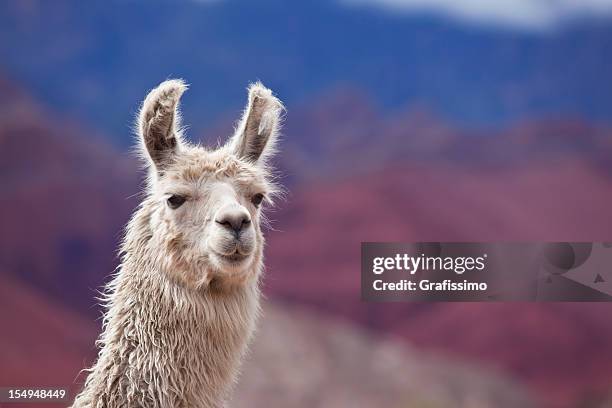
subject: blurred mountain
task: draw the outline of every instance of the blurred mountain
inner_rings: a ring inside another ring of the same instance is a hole
[[[485,367],[427,355],[389,338],[364,332],[348,325],[321,319],[303,310],[267,304],[260,328],[238,386],[232,406],[301,407],[372,407],[377,406],[444,407],[467,407],[492,406],[503,408],[534,406],[524,388],[507,377]],[[6,275],[0,274],[0,321],[7,330],[0,339],[0,383],[4,385],[69,387],[73,396],[85,376],[78,373],[95,359],[94,341],[99,329],[92,323]]]
[[[609,209],[612,198],[612,128],[569,117],[521,122],[505,129],[473,130],[459,128],[423,110],[410,110],[384,115],[366,96],[353,89],[342,89],[329,93],[317,102],[290,112],[280,164],[294,186],[278,210],[271,215],[275,232],[269,235],[266,288],[274,297],[310,304],[325,313],[339,314],[376,330],[395,333],[427,348],[497,364],[532,384],[553,406],[571,406],[586,393],[607,390],[612,379],[612,353],[603,351],[612,340],[612,325],[606,317],[612,310],[610,305],[469,304],[364,304],[360,302],[360,242],[365,241],[607,241],[612,227]]]
[[[196,130],[209,126],[211,119],[232,109],[237,115],[243,105],[245,85],[259,78],[275,90],[291,108],[332,87],[344,84],[360,87],[388,112],[413,103],[462,123],[487,124],[518,120],[547,114],[561,116],[569,113],[609,121],[612,117],[612,80],[608,74],[612,61],[612,23],[590,19],[549,32],[525,32],[468,25],[426,15],[395,14],[365,7],[350,7],[336,0],[287,2],[279,0],[165,1],[90,1],[4,1],[0,6],[0,59],[7,70],[48,104],[94,124],[123,146],[136,108],[145,91],[169,76],[185,77],[195,89],[186,95],[186,119]]]
[[[398,165],[385,170],[338,181],[323,182],[293,191],[272,218],[275,231],[268,237],[266,291],[275,297],[312,305],[325,314],[342,315],[376,330],[398,334],[425,347],[492,362],[527,380],[552,401],[569,404],[590,387],[608,389],[612,376],[612,353],[607,345],[612,342],[611,305],[565,304],[366,304],[360,301],[360,242],[365,241],[527,241],[532,240],[565,241],[606,240],[612,227],[609,211],[612,195],[609,178],[589,164],[577,159],[567,159],[541,164],[535,162],[476,170],[457,165]]]
[[[421,110],[385,115],[356,90],[343,89],[293,111],[289,117],[280,166],[289,174],[290,194],[270,215],[275,230],[268,233],[266,292],[271,298],[312,306],[322,314],[340,316],[381,333],[392,333],[424,347],[488,363],[525,381],[548,400],[566,407],[587,391],[609,390],[612,372],[610,305],[512,304],[403,304],[385,305],[365,304],[359,301],[359,242],[367,240],[395,241],[610,240],[610,132],[607,127],[570,119],[524,122],[489,138],[479,131],[461,130]],[[0,222],[5,233],[0,236],[0,268],[9,278],[8,290],[20,299],[20,288],[28,285],[51,296],[54,302],[97,317],[94,295],[116,264],[116,245],[123,225],[139,200],[137,162],[112,150],[100,135],[36,103],[26,93],[6,79],[0,83]],[[356,371],[341,351],[331,348],[338,364]],[[375,391],[362,397],[367,401],[385,397]],[[22,312],[5,314],[5,321],[14,321]],[[338,385],[342,390],[354,386],[351,382]],[[351,395],[335,395],[339,402]],[[273,361],[265,370],[276,370]],[[311,381],[305,387],[320,387]]]
[[[2,189],[0,196],[0,224],[4,233],[0,235],[0,268],[50,293],[72,306],[80,305],[86,309],[94,306],[93,296],[116,265],[115,254],[122,227],[132,210],[138,203],[138,198],[127,199],[137,192],[138,179],[135,158],[124,157],[112,149],[101,138],[78,124],[43,109],[18,87],[1,77],[0,82],[0,182]]]
[[[261,324],[231,406],[240,407],[264,406],[273,407],[409,407],[413,408],[442,407],[470,408],[485,407],[511,408],[535,406],[525,389],[509,378],[485,366],[469,364],[465,361],[432,355],[408,346],[397,338],[366,332],[351,325],[310,313],[305,310],[287,305],[268,304],[265,308]]]
[[[75,391],[74,383],[86,363],[95,353],[94,344],[97,328],[93,321],[72,311],[40,292],[14,278],[9,277],[3,269],[0,273],[0,323],[3,327],[0,343],[0,383],[4,387],[10,386],[17,387],[69,387],[71,393]],[[2,407],[23,407],[24,403],[14,404],[1,403]],[[47,404],[38,404],[43,407],[66,406],[66,404]]]
[[[301,105],[290,111],[284,131],[283,154],[279,159],[280,165],[289,176],[302,180],[339,179],[363,174],[405,163],[426,167],[445,165],[456,165],[476,172],[493,168],[502,169],[523,168],[527,170],[534,164],[544,167],[550,165],[561,166],[567,161],[578,160],[605,174],[612,174],[612,126],[594,123],[572,116],[561,118],[545,117],[534,120],[518,122],[510,126],[469,128],[460,126],[419,107],[406,108],[387,114],[361,91],[351,87],[341,87],[329,91],[307,104]],[[206,134],[224,133],[216,128]]]

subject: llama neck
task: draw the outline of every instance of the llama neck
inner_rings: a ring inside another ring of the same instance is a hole
[[[155,264],[153,255],[145,251],[141,254],[127,253],[124,258],[122,268],[111,284],[104,324],[104,330],[99,340],[102,347],[97,361],[75,406],[94,406],[100,402],[107,407],[126,407],[137,406],[160,407],[220,407],[237,375],[238,367],[254,328],[259,308],[259,290],[256,280],[229,290],[202,289],[192,290],[171,281]]]

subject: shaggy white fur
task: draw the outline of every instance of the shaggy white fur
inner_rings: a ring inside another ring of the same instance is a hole
[[[283,109],[281,102],[259,83],[250,86],[248,104],[233,136],[226,145],[214,150],[187,144],[181,136],[178,102],[187,85],[181,80],[170,80],[161,84],[147,96],[141,109],[138,126],[143,152],[150,170],[146,197],[128,225],[121,249],[122,261],[104,296],[106,310],[103,322],[103,331],[98,341],[100,353],[72,407],[169,407],[224,407],[259,314],[259,281],[263,265],[263,245],[261,203],[270,201],[275,191],[266,162],[273,152]]]

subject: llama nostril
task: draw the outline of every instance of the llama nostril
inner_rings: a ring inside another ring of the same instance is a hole
[[[229,229],[233,229],[233,227],[229,221],[221,221],[217,220],[216,222],[222,226]]]

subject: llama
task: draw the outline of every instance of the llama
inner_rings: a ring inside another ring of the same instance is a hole
[[[103,321],[103,330],[98,340],[99,355],[72,407],[223,407],[238,373],[239,366],[253,332],[259,312],[259,282],[263,265],[262,204],[270,202],[276,190],[270,174],[269,159],[273,154],[283,107],[271,91],[259,83],[249,86],[247,106],[234,134],[226,144],[214,150],[188,144],[182,137],[178,102],[187,86],[182,80],[167,80],[150,92],[144,101],[139,116],[138,126],[142,154],[147,162],[148,174],[146,196],[127,226],[121,249],[121,263],[103,298],[106,309]]]

